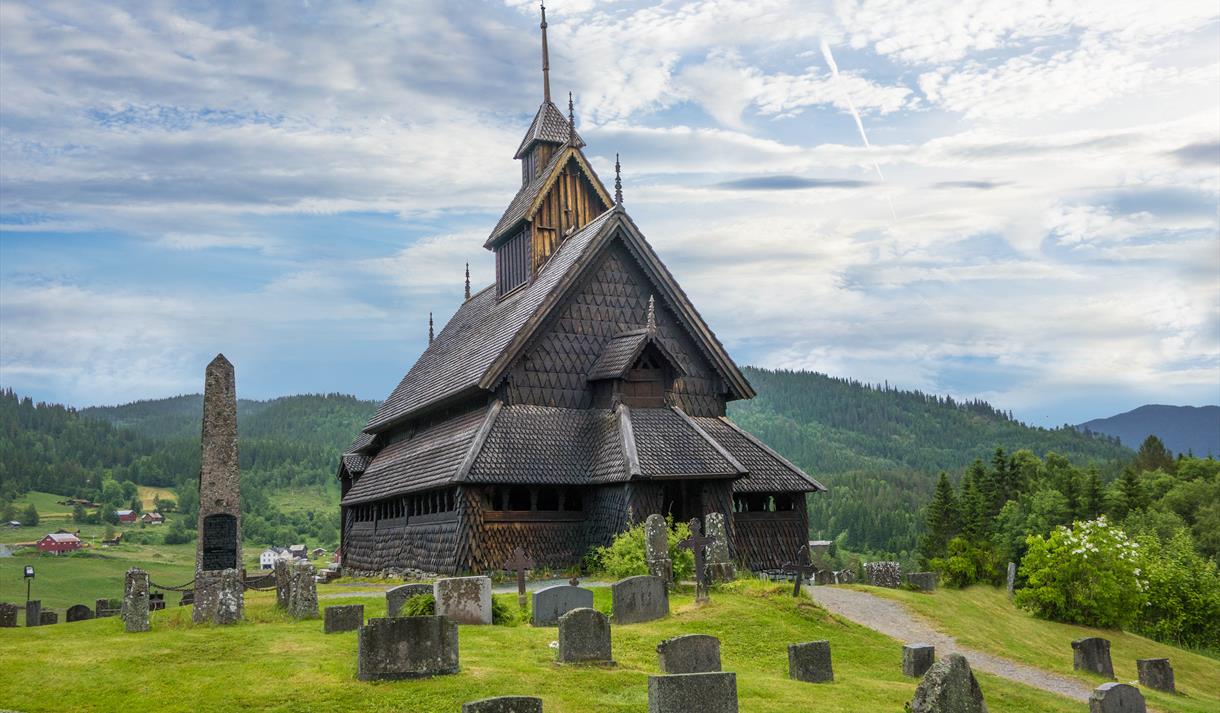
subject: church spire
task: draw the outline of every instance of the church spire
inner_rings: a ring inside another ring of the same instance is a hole
[[[471,285],[470,278],[469,263],[467,262],[465,266],[465,299],[468,300],[471,298]]]
[[[621,206],[623,202],[622,192],[621,167],[618,153],[616,153],[615,172],[615,189],[614,198],[616,206]]]
[[[569,91],[568,114],[568,134],[567,145],[575,148],[574,112],[574,105],[572,92]]]
[[[551,102],[549,78],[549,59],[547,35],[547,24],[545,12],[545,3],[541,4],[541,23],[540,23],[542,43],[542,60],[544,95],[544,102]]]
[[[428,342],[430,346],[433,342],[434,338],[434,333],[433,316],[432,312],[429,312],[428,329]]]

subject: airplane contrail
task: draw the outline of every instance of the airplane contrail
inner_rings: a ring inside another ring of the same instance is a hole
[[[872,148],[863,125],[861,117],[847,89],[842,85],[839,75],[838,67],[830,47],[823,36],[820,40],[820,48],[823,56],[831,72],[833,80],[846,102],[855,122],[864,146],[870,153]],[[885,178],[877,162],[873,159],[871,162],[879,178],[884,182]],[[886,199],[889,206],[892,218],[896,220],[896,215],[892,203],[887,194]]]

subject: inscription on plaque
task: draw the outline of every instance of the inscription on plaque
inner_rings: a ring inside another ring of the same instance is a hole
[[[203,526],[202,559],[202,569],[206,571],[229,569],[238,568],[236,553],[237,543],[237,529],[236,518],[227,514],[215,514],[204,517]]]

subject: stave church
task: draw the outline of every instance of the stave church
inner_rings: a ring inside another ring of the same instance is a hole
[[[472,294],[468,273],[465,300],[428,346],[340,459],[342,556],[345,569],[374,572],[394,568],[449,574],[498,571],[519,545],[541,566],[560,569],[578,564],[591,547],[608,544],[616,534],[656,512],[684,521],[713,512],[724,513],[733,559],[751,569],[779,568],[808,539],[807,495],[826,488],[726,417],[726,402],[755,396],[749,383],[624,208],[617,159],[614,194],[605,187],[582,151],[586,144],[575,130],[571,99],[566,117],[551,99],[545,7],[542,22],[543,100],[514,157],[521,166],[521,185],[482,246],[494,253],[496,282]]]

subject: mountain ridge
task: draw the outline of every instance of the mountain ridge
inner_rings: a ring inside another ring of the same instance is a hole
[[[1220,455],[1220,406],[1214,405],[1198,406],[1183,406],[1160,404],[1146,404],[1131,410],[1108,417],[1095,419],[1076,425],[1077,429],[1086,432],[1101,433],[1119,438],[1124,445],[1130,448],[1137,448],[1148,435],[1157,435],[1174,454],[1192,453],[1197,456]]]

